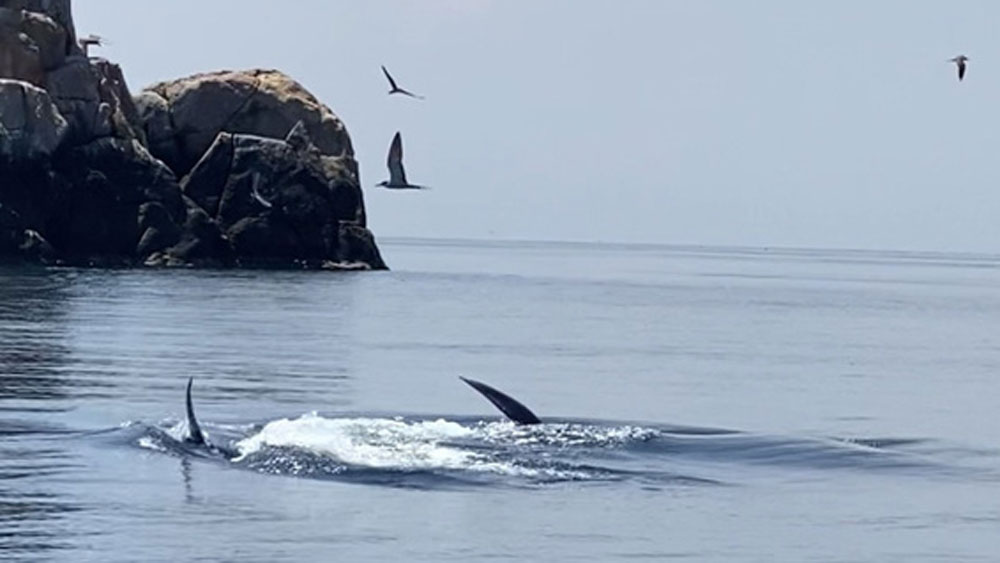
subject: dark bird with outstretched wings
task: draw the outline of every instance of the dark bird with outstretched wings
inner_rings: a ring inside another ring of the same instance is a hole
[[[402,161],[403,153],[401,133],[397,131],[394,136],[391,143],[387,158],[387,165],[389,172],[389,180],[380,182],[377,186],[392,189],[428,189],[428,186],[417,185],[408,183]]]
[[[413,93],[399,87],[384,65],[382,65],[381,69],[390,84],[390,88],[389,95],[396,94],[401,94],[422,100],[424,97]]]

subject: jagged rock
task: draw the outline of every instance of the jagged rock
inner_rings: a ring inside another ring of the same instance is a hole
[[[371,269],[388,269],[381,256],[371,231],[355,223],[343,222],[339,224],[339,239],[337,260],[335,264],[348,265],[346,269],[359,269],[358,264],[365,265]],[[335,269],[345,269],[341,267]]]
[[[228,265],[232,263],[233,257],[232,249],[228,242],[223,235],[217,223],[199,206],[189,198],[185,197],[186,217],[182,230],[181,241],[163,253],[154,254],[145,262],[149,265],[161,265],[172,266],[194,264],[209,264]]]
[[[43,262],[53,262],[57,260],[57,253],[53,247],[38,232],[31,229],[24,229],[23,236],[19,248],[21,255],[25,258],[37,259]]]
[[[171,171],[152,157],[138,141],[105,137],[82,146],[70,149],[58,163],[57,173],[66,180],[66,186],[58,192],[62,201],[55,207],[43,233],[53,246],[72,260],[97,256],[119,256],[127,258],[136,256],[137,245],[144,233],[137,218],[143,204],[154,203],[161,207],[173,223],[179,223],[184,217],[184,207],[179,187]]]
[[[76,54],[74,33],[72,29],[72,20],[69,14],[69,0],[46,1],[0,0],[0,76],[29,82],[37,86],[44,87],[45,72],[61,66],[68,55]]]
[[[55,106],[46,91],[25,82],[17,80],[0,79],[0,158],[9,161],[24,161],[49,158],[62,143],[67,131],[67,123]]]
[[[54,21],[57,25],[63,29],[66,35],[65,53],[67,56],[74,55],[81,55],[82,52],[76,41],[75,27],[72,19],[71,0],[0,0],[0,8],[6,8],[13,11],[23,11],[43,14]]]
[[[120,68],[116,65],[100,59],[75,58],[46,75],[46,88],[70,126],[70,143],[82,144],[101,137],[113,136],[123,139],[145,139],[138,112],[125,83]]]
[[[91,59],[91,65],[96,71],[98,79],[98,90],[102,104],[108,104],[111,134],[122,139],[138,139],[143,145],[147,145],[143,126],[136,106],[129,90],[120,66],[103,59]]]
[[[361,256],[377,257],[371,267],[385,268],[376,250],[365,248],[366,243],[375,248],[371,235],[352,242],[349,248],[342,248],[342,223],[355,224],[361,231],[367,231],[357,220],[363,216],[362,194],[355,177],[347,168],[323,156],[300,121],[283,140],[240,134],[220,133],[209,149],[181,183],[183,192],[214,218],[230,242],[236,255],[245,263],[319,263],[323,261],[341,261],[344,256],[361,261]]]
[[[37,44],[21,29],[22,17],[21,12],[15,11],[0,7],[0,76],[12,79],[21,80],[40,86],[44,84],[44,67],[42,63],[42,54]]]
[[[242,133],[282,139],[297,122],[302,121],[315,146],[325,155],[344,158],[348,167],[354,166],[352,146],[344,125],[331,110],[317,100],[299,84],[279,71],[255,69],[241,72],[227,71],[197,75],[154,85],[146,89],[167,102],[178,154],[176,163],[169,161],[174,155],[157,153],[154,146],[154,154],[168,162],[180,174],[186,174],[205,152],[220,132]],[[147,131],[163,131],[162,127],[147,127]]]
[[[105,137],[70,150],[61,164],[67,174],[73,176],[83,176],[87,170],[100,172],[115,186],[116,200],[137,206],[148,201],[161,203],[176,222],[184,217],[184,207],[178,182],[172,171],[160,161],[154,158],[138,140],[125,140],[112,137]]]
[[[154,91],[144,90],[134,97],[134,104],[137,110],[138,120],[147,142],[150,152],[176,171],[181,158],[177,141],[177,136],[171,120],[170,107],[165,99]]]
[[[218,134],[217,138],[188,175],[181,180],[181,187],[185,195],[193,200],[213,218],[217,215],[223,190],[231,170],[234,150],[232,135],[228,133],[223,132]]]
[[[55,253],[53,249],[41,235],[32,229],[26,229],[20,214],[8,206],[0,205],[0,257],[7,256],[19,256],[23,258],[45,260],[53,258]]]
[[[21,30],[34,42],[38,49],[41,65],[46,72],[62,65],[66,59],[66,47],[67,37],[66,30],[47,15],[36,12],[21,11],[22,19],[20,26]]]
[[[142,233],[136,248],[136,255],[146,257],[176,244],[180,241],[181,230],[163,205],[158,202],[147,202],[138,207],[138,231]]]

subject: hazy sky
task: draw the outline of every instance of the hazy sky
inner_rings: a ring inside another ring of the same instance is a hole
[[[99,52],[121,64],[134,92],[153,82],[216,69],[279,68],[301,82],[345,121],[357,151],[372,231],[378,236],[452,237],[1000,252],[1000,2],[739,1],[437,0],[294,1],[286,3],[258,0],[75,0],[77,32],[105,35],[114,43]],[[401,129],[409,180],[434,186],[429,192],[387,192],[369,187],[387,177],[384,161],[391,135]],[[403,87],[428,96],[424,102],[389,96],[378,65],[386,64]],[[959,84],[950,58],[962,52],[971,58],[965,81]]]

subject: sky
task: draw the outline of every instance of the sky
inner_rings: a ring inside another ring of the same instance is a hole
[[[855,1],[481,0],[300,0],[282,4],[260,0],[75,0],[74,16],[79,34],[97,33],[112,41],[98,52],[121,65],[133,93],[155,82],[218,69],[279,68],[304,85],[346,123],[359,162],[371,229],[376,236],[945,251],[1000,253],[1000,2]],[[434,188],[424,192],[396,192],[372,188],[387,176],[384,159],[394,131],[402,131],[408,180]],[[427,97],[422,101],[389,95],[379,65],[386,64],[401,86]],[[949,59],[961,53],[971,57],[962,83]]]

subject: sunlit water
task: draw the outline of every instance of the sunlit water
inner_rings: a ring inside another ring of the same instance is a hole
[[[1000,546],[1000,257],[967,255],[383,240],[383,252],[394,271],[377,273],[103,270],[0,268],[0,559],[71,561],[416,561],[592,561],[683,558],[700,561],[996,561]],[[544,419],[541,426],[519,427],[503,420],[458,374],[488,382],[520,399]],[[194,403],[211,446],[185,444],[184,384],[194,376]]]

